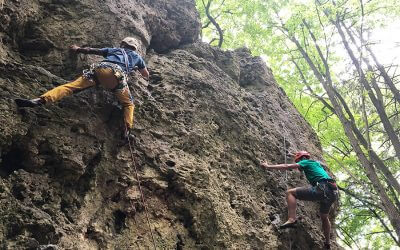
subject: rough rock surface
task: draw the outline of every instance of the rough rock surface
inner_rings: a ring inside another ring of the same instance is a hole
[[[277,85],[270,70],[259,57],[254,59],[246,49],[224,52],[195,41],[199,31],[199,23],[193,2],[188,0],[121,0],[111,1],[7,0],[1,5],[0,50],[0,249],[151,249],[153,245],[149,222],[158,249],[322,249],[322,237],[316,204],[299,202],[298,212],[302,219],[297,230],[279,231],[276,226],[286,219],[285,188],[307,184],[305,180],[298,172],[268,172],[258,168],[259,160],[267,160],[274,163],[283,162],[286,154],[303,149],[307,150],[319,158],[321,151],[316,135]],[[78,74],[83,66],[100,58],[92,57],[79,58],[69,55],[64,48],[73,43],[101,46],[117,45],[120,37],[133,34],[142,39],[142,50],[151,72],[151,80],[147,82],[134,76],[130,81],[136,104],[135,139],[133,143],[133,161],[128,146],[120,140],[122,113],[111,94],[100,89],[93,89],[64,99],[58,103],[34,109],[16,109],[13,99],[19,96],[32,98]],[[140,179],[146,206],[142,202],[135,173],[136,166]],[[146,53],[148,46],[153,49]]]
[[[200,27],[197,13],[193,0],[71,0],[67,1],[53,0],[2,0],[6,2],[1,11],[0,20],[0,61],[11,59],[28,61],[33,64],[44,67],[54,73],[64,76],[69,76],[76,66],[77,60],[68,53],[68,47],[72,44],[87,45],[95,47],[103,47],[117,45],[124,36],[134,36],[142,42],[140,50],[143,54],[148,47],[160,52],[175,48],[182,44],[194,42],[199,34]]]

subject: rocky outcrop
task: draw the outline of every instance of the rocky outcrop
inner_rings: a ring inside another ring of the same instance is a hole
[[[198,38],[200,27],[197,13],[193,1],[189,0],[107,0],[103,1],[93,0],[78,1],[74,0],[69,1],[47,0],[5,0],[5,4],[1,11],[0,38],[2,42],[0,50],[0,61],[14,59],[21,62],[28,61],[33,64],[44,67],[57,75],[68,76],[76,69],[77,60],[68,53],[68,47],[72,44],[76,44],[97,47],[103,47],[118,46],[122,38],[128,36],[134,36],[142,42],[140,52],[145,53],[147,47],[159,52],[176,48],[182,44],[194,42]]]
[[[153,247],[153,238],[158,249],[320,249],[322,245],[317,205],[300,202],[298,207],[301,220],[298,230],[280,231],[276,228],[286,217],[285,189],[291,187],[307,184],[298,172],[267,172],[258,167],[259,161],[283,162],[286,154],[305,148],[319,159],[321,151],[316,135],[277,85],[270,70],[260,58],[254,57],[245,49],[225,52],[196,41],[199,28],[193,1],[121,1],[64,1],[47,0],[25,1],[5,1],[2,12],[0,78],[0,246],[5,249],[147,249]],[[135,96],[136,110],[133,149],[133,160],[127,144],[120,140],[122,111],[111,94],[100,89],[93,89],[64,99],[60,102],[35,109],[17,110],[12,99],[18,96],[34,97],[63,82],[66,75],[78,73],[84,65],[99,57],[79,58],[70,56],[63,48],[72,43],[100,46],[116,45],[121,37],[133,34],[140,37],[143,44],[142,51],[151,72],[149,83],[133,75],[130,85]],[[140,178],[145,204],[141,200],[135,168]],[[95,26],[101,28],[101,32],[92,31]],[[154,49],[145,53],[148,46]]]

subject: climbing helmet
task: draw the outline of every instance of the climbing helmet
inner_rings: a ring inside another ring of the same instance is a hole
[[[311,156],[310,153],[309,153],[306,151],[300,151],[296,153],[295,156],[295,162],[299,162],[303,156],[311,157],[309,156]]]
[[[136,50],[138,49],[138,42],[135,38],[131,37],[126,37],[120,42],[125,43]]]

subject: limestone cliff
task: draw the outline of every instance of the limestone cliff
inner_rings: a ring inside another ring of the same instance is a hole
[[[267,172],[257,167],[261,159],[276,163],[284,161],[284,155],[299,150],[307,150],[320,159],[321,151],[317,137],[305,120],[299,115],[281,88],[277,86],[271,71],[260,58],[252,57],[246,49],[225,52],[197,41],[200,27],[193,0],[68,0],[5,0],[0,12],[0,249],[153,249],[151,234],[135,176],[134,165],[138,169],[154,238],[158,249],[320,249],[322,245],[317,205],[300,202],[298,209],[301,220],[298,230],[279,231],[276,226],[286,219],[285,182],[290,187],[306,185],[306,181],[298,172]],[[121,141],[121,110],[111,93],[98,89],[93,89],[64,99],[58,103],[34,109],[18,110],[12,100],[17,97],[32,98],[79,75],[81,70],[100,58],[70,55],[67,48],[70,44],[89,45],[93,47],[117,46],[121,38],[128,35],[138,37],[142,43],[140,51],[145,58],[151,74],[149,83],[133,75],[130,82],[136,105],[135,124],[132,161],[128,146]]]

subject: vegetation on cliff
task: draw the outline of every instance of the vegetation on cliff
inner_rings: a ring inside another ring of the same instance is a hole
[[[298,109],[318,133],[329,165],[336,175],[342,188],[341,210],[337,222],[338,232],[343,244],[353,249],[360,248],[377,249],[388,248],[394,245],[400,246],[400,187],[399,183],[400,163],[399,113],[398,106],[400,101],[398,68],[399,40],[393,37],[399,28],[400,12],[398,2],[393,0],[377,1],[349,0],[329,1],[302,1],[298,0],[278,1],[251,0],[247,1],[225,0],[196,0],[203,24],[202,39],[225,49],[248,46],[254,55],[261,55],[272,69],[278,81]]]
[[[291,179],[291,185],[301,186],[308,185],[298,172],[292,171],[286,175],[279,172],[267,172],[260,168],[260,161],[281,162],[293,151],[308,150],[316,159],[323,160],[319,141],[315,133],[276,83],[271,70],[259,57],[253,57],[247,49],[224,51],[198,41],[200,30],[200,20],[193,0],[128,0],[99,1],[6,0],[0,9],[0,249],[151,249],[155,243],[157,249],[321,249],[323,244],[318,219],[318,205],[300,202],[298,209],[301,219],[296,234],[278,230],[278,226],[287,219],[285,193],[287,180]],[[130,83],[136,107],[133,147],[133,160],[128,146],[121,141],[121,110],[111,93],[95,88],[66,98],[54,104],[41,106],[35,109],[17,109],[14,102],[15,97],[33,98],[54,87],[73,79],[92,63],[102,59],[95,56],[77,56],[68,52],[70,44],[95,47],[118,46],[124,36],[133,36],[140,41],[139,51],[144,57],[150,72],[149,82],[132,75]],[[134,167],[137,167],[146,202],[142,202]],[[332,234],[334,248],[336,234]]]

